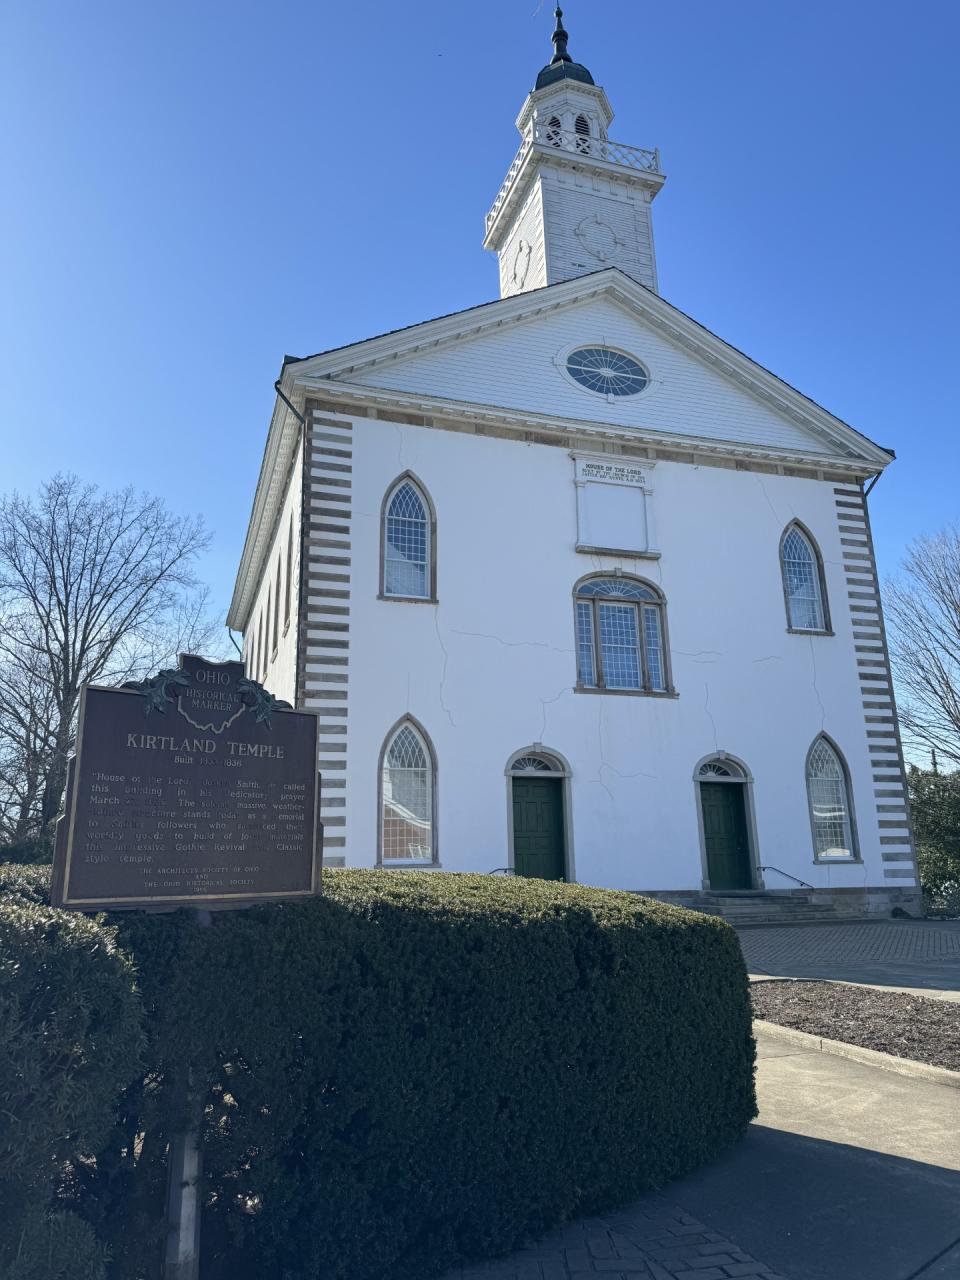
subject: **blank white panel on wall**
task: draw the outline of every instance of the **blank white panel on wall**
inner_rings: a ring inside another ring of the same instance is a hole
[[[651,500],[652,493],[648,478],[649,466],[644,467],[610,458],[586,455],[574,455],[576,471],[578,530],[577,550],[621,552],[644,556],[658,556],[653,533]]]

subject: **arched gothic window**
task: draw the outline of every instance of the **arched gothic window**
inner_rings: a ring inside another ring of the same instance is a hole
[[[435,822],[436,800],[436,767],[432,749],[425,735],[413,721],[405,718],[388,736],[382,753],[380,791],[380,842],[381,863],[386,866],[432,865],[437,862]]]
[[[575,591],[578,667],[578,684],[581,688],[660,693],[671,691],[665,640],[664,598],[657,588],[636,578],[597,576],[582,581]]]
[[[853,859],[857,858],[848,772],[841,754],[826,737],[822,735],[815,740],[808,754],[806,768],[806,779],[813,831],[814,851],[816,860]]]
[[[591,133],[589,121],[584,115],[579,115],[576,120],[575,124],[576,140],[576,146],[578,151],[583,154],[589,153],[590,149],[590,137]]]
[[[562,144],[562,125],[561,120],[557,117],[553,115],[548,122],[546,130],[546,142],[555,147],[560,147]]]
[[[824,632],[829,630],[829,619],[821,558],[814,539],[797,523],[792,523],[786,530],[781,541],[780,553],[784,592],[789,629],[797,631]]]
[[[434,600],[436,583],[435,568],[435,521],[431,506],[425,492],[411,475],[400,478],[388,492],[384,502],[382,520],[382,570],[381,593],[384,597],[408,600]]]

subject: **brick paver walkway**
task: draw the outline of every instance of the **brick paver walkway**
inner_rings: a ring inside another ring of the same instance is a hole
[[[738,932],[749,972],[760,975],[836,979],[910,988],[960,992],[960,921],[875,921],[782,927],[764,926],[743,928]]]
[[[653,1194],[627,1210],[607,1216],[578,1221],[507,1259],[474,1264],[450,1271],[442,1280],[586,1280],[603,1276],[610,1280],[718,1280],[747,1277],[757,1280],[787,1280],[722,1235],[712,1231],[664,1197]]]

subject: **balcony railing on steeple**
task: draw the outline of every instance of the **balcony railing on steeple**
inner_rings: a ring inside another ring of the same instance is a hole
[[[486,218],[486,228],[488,232],[499,214],[514,180],[534,146],[554,149],[657,174],[661,174],[659,149],[649,150],[630,146],[613,141],[559,128],[548,123],[538,123],[533,126],[532,134],[525,138],[510,168],[493,205]]]

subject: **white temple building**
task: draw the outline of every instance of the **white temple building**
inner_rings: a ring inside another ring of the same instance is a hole
[[[484,246],[499,256],[501,299],[322,354],[284,362],[228,621],[243,637],[247,670],[278,696],[320,712],[325,865],[516,873],[646,892],[743,916],[882,913],[920,901],[902,756],[865,494],[894,456],[732,347],[659,295],[652,208],[664,180],[659,153],[612,141],[608,95],[570,55],[559,10],[553,54],[519,112],[520,148],[486,218]]]

